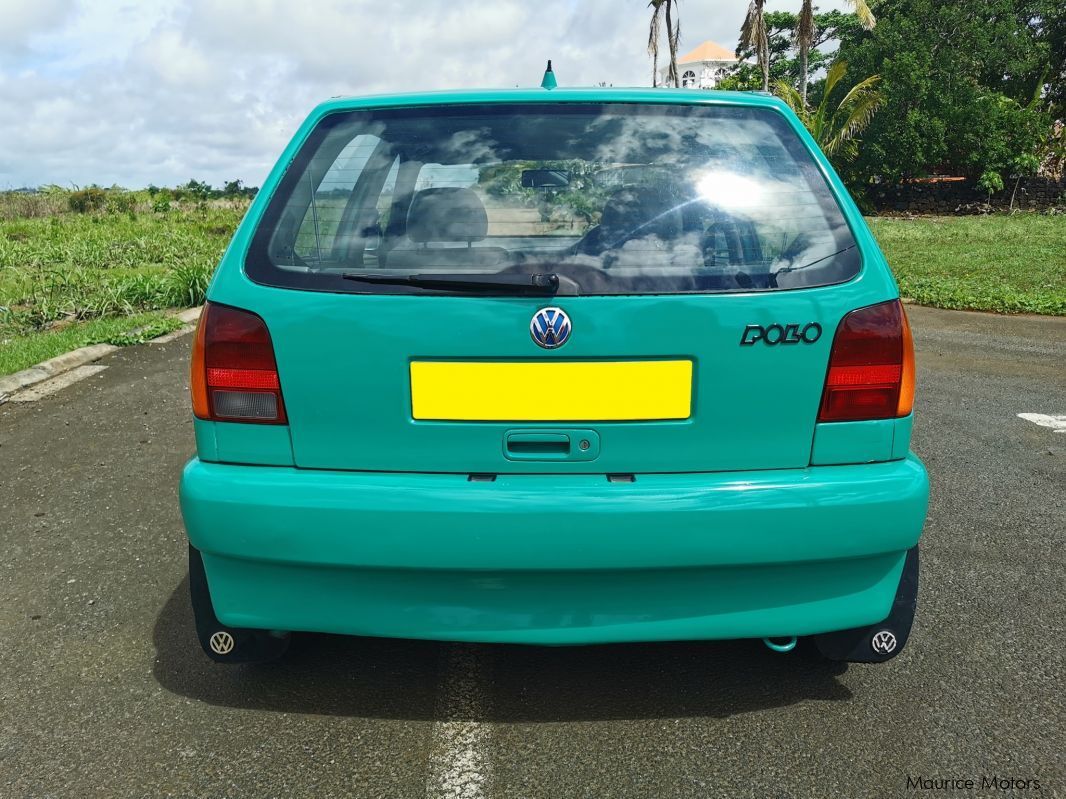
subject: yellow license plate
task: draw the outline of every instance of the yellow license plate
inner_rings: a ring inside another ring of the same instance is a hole
[[[687,419],[691,414],[692,360],[661,360],[657,361],[590,362],[478,362],[412,361],[410,369],[413,418],[420,420],[505,421],[627,421]]]

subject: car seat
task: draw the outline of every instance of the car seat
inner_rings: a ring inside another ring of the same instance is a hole
[[[456,268],[471,266],[504,268],[508,261],[509,251],[500,247],[473,246],[475,242],[483,241],[487,236],[488,220],[484,205],[476,192],[469,188],[442,187],[425,189],[416,193],[412,199],[407,217],[406,241],[389,252],[387,262],[389,269]]]

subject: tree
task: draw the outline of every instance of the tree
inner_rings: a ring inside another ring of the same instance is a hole
[[[661,19],[662,13],[661,3],[650,2],[649,6],[653,11],[649,26],[649,32],[647,48],[648,52],[652,59],[652,87],[658,87],[658,73],[659,41],[661,37]]]
[[[819,104],[812,109],[796,88],[784,81],[778,81],[775,92],[795,111],[827,157],[838,162],[852,161],[858,155],[858,138],[869,125],[877,112],[884,103],[884,97],[876,88],[881,79],[877,74],[861,81],[848,90],[840,101],[834,104],[832,99],[836,88],[847,72],[847,63],[838,59],[828,71]]]
[[[1014,190],[1013,188],[1009,209],[1013,210],[1019,186],[1022,178],[1026,176],[1034,174],[1040,167],[1040,160],[1034,155],[1030,153],[1017,155],[1011,162],[1015,179]]]
[[[661,36],[661,24],[664,16],[667,30],[667,41],[670,58],[667,80],[676,87],[680,87],[680,79],[677,67],[677,53],[680,41],[680,20],[674,21],[673,16],[677,8],[677,0],[650,0],[648,7],[652,9],[652,15],[649,25],[648,52],[653,62],[652,87],[658,86],[658,67],[659,43]]]
[[[767,32],[770,85],[776,84],[778,80],[786,80],[798,86],[800,82],[801,66],[796,48],[795,33],[798,22],[798,14],[786,11],[764,12],[764,19]],[[820,51],[819,47],[831,40],[838,40],[860,28],[855,15],[834,10],[815,14],[815,31],[806,66],[808,81],[815,74],[828,68],[832,60],[833,53]],[[738,90],[758,89],[761,84],[761,68],[748,62],[755,56],[755,49],[742,46],[735,51],[739,62],[730,69],[730,74],[719,83],[719,88]]]
[[[800,84],[799,93],[806,104],[809,73],[808,68],[809,54],[814,45],[817,34],[816,18],[812,0],[803,0],[801,8],[794,31],[794,38],[799,54],[800,65],[799,76]],[[876,19],[865,0],[848,0],[849,4],[855,9],[855,15],[864,29],[869,30],[875,26]]]
[[[751,0],[748,10],[741,28],[740,37],[741,46],[754,49],[762,75],[762,91],[769,91],[769,49],[764,11],[765,0]]]
[[[1061,121],[1066,115],[1066,6],[1060,4],[1057,9],[1049,11],[1045,21],[1044,36],[1050,51],[1050,59],[1048,77],[1044,80],[1052,117]]]
[[[932,174],[951,174],[977,178],[990,171],[1011,174],[1012,164],[1020,154],[1035,152],[1038,143],[1048,136],[1053,90],[1053,27],[1050,23],[1063,13],[1057,0],[968,0],[964,3],[945,3],[938,0],[883,0],[876,5],[879,21],[872,31],[845,32],[838,56],[849,64],[845,83],[876,73],[882,77],[878,88],[885,103],[866,131],[862,150],[847,170],[846,179],[854,189],[875,178],[892,181]]]
[[[199,181],[195,179],[190,179],[187,183],[180,187],[190,195],[200,200],[205,200],[212,196],[213,187],[205,181]]]

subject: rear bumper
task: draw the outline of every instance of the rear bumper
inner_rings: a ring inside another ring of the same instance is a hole
[[[189,462],[181,480],[181,505],[191,543],[202,552],[215,610],[221,621],[232,626],[433,639],[557,644],[802,635],[872,624],[888,615],[907,551],[919,539],[927,507],[928,481],[922,465],[914,456],[889,463],[756,472],[640,475],[634,483],[609,483],[603,475],[500,475],[495,482],[468,482],[466,475],[333,472]]]

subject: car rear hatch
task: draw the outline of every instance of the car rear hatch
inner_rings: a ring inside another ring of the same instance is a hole
[[[461,472],[574,471],[617,473],[787,468],[807,465],[833,331],[844,307],[819,292],[766,300],[760,297],[601,297],[552,300],[572,319],[571,339],[560,349],[546,352],[531,339],[529,322],[545,303],[535,298],[380,297],[300,294],[262,314],[272,332],[297,465],[311,468]],[[819,327],[829,331],[810,343],[742,346],[741,339],[748,326],[791,326],[813,338]],[[471,363],[481,367],[475,387],[468,384]],[[438,368],[427,375],[418,370],[425,363]]]
[[[779,109],[720,106],[554,105],[542,104],[363,110],[326,116],[314,124],[265,208],[257,204],[254,234],[236,242],[231,259],[244,255],[244,270],[224,269],[211,292],[212,301],[254,310],[270,330],[296,467],[316,469],[447,472],[491,475],[510,472],[587,472],[617,474],[794,468],[808,465],[835,329],[849,310],[891,297],[892,283],[861,269],[860,250],[821,169]],[[550,273],[557,288],[507,286],[507,282]],[[455,275],[478,275],[497,286],[445,285]],[[418,284],[427,274],[444,285]]]

